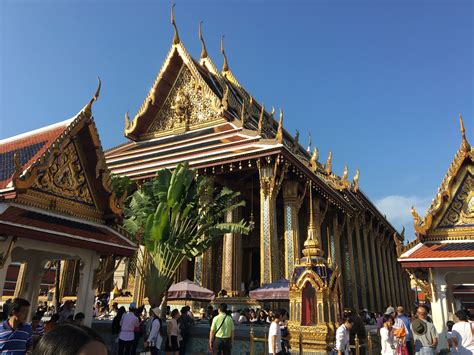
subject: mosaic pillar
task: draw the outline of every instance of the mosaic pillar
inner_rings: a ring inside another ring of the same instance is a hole
[[[382,262],[383,262],[382,266],[384,273],[384,282],[386,294],[385,305],[386,306],[392,305],[391,281],[390,282],[389,270],[390,268],[387,257],[387,250],[386,241],[383,234],[380,235],[381,240],[380,244],[381,250]]]
[[[360,283],[359,287],[361,288],[361,293],[362,299],[358,301],[360,302],[360,308],[369,308],[369,305],[367,291],[367,279],[369,275],[364,267],[364,264],[367,264],[368,260],[366,259],[364,260],[365,256],[362,251],[362,237],[360,231],[361,226],[359,218],[355,222],[356,242],[358,257],[359,265],[357,266],[357,270],[360,275]]]
[[[341,239],[346,219],[344,221],[341,227],[340,224],[339,226],[337,213],[335,213],[333,219],[334,242],[335,256],[334,261],[335,265],[339,266],[339,269],[342,273],[343,269],[343,266],[341,248]],[[342,283],[343,278],[341,276],[338,280],[339,286],[339,290],[341,290],[341,296],[344,300],[344,293],[343,281]]]
[[[285,273],[284,275],[287,280],[290,280],[296,260],[300,258],[299,243],[299,227],[298,213],[302,203],[302,199],[298,195],[298,181],[286,181],[283,187],[284,211],[284,224],[285,232],[284,236],[285,240]]]
[[[368,243],[369,233],[366,225],[364,225],[362,238],[365,252],[363,257],[365,258],[366,264],[366,281],[368,296],[369,305],[368,307],[371,311],[376,309],[374,293],[375,291],[373,281],[373,274],[374,270],[371,267],[371,262],[373,259],[370,254],[369,241]]]
[[[374,310],[381,311],[384,306],[382,297],[383,297],[382,293],[381,274],[380,266],[379,261],[379,254],[376,249],[375,244],[377,240],[374,235],[372,226],[370,227],[368,237],[371,250],[372,257],[371,259],[373,263],[373,268],[372,272],[374,277],[374,287],[375,299]]]
[[[396,301],[395,278],[393,264],[392,259],[393,261],[393,255],[390,242],[388,238],[385,245],[385,250],[387,263],[389,283],[390,287],[390,299],[391,299],[390,303],[395,307],[396,307]]]
[[[383,251],[381,239],[380,235],[378,233],[378,229],[377,227],[375,238],[376,252],[378,264],[378,269],[380,280],[380,284],[382,292],[382,300],[380,309],[381,311],[385,311],[385,307],[387,306],[388,302],[388,298],[386,288],[386,268],[382,262],[382,251]]]
[[[279,176],[277,176],[278,169],[281,163],[279,157],[273,161],[269,158],[257,162],[260,180],[260,284],[266,284],[278,280],[280,272],[278,253],[277,236],[276,205],[276,199],[287,168],[283,168]]]
[[[222,259],[222,278],[221,289],[225,289],[229,295],[234,296],[239,293],[241,286],[241,275],[242,251],[241,236],[238,234],[228,233],[223,236]],[[234,222],[240,220],[240,209],[229,212],[226,218],[226,222]]]
[[[359,311],[359,301],[357,288],[356,269],[357,265],[355,265],[355,261],[354,257],[355,247],[353,244],[353,232],[354,228],[352,219],[348,219],[347,226],[348,238],[348,247],[350,251],[349,254],[349,260],[351,267],[350,269],[352,282],[353,302],[352,307]]]

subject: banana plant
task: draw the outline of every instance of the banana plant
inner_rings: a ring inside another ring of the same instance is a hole
[[[240,193],[233,191],[226,187],[219,189],[214,188],[208,177],[198,175],[194,169],[190,169],[187,163],[180,163],[173,171],[166,169],[160,170],[155,178],[142,184],[127,200],[125,211],[124,227],[129,232],[140,237],[141,244],[145,246],[138,258],[137,268],[145,282],[145,294],[152,306],[159,306],[164,294],[171,284],[176,270],[185,258],[191,259],[205,252],[219,236],[228,233],[249,234],[249,224],[243,220],[236,223],[224,223],[227,214],[237,208],[245,205],[245,201],[239,199]]]

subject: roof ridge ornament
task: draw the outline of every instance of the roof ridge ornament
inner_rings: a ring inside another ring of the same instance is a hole
[[[86,112],[86,113],[90,114],[92,113],[91,108],[92,108],[92,104],[98,99],[100,95],[101,85],[101,80],[99,76],[97,77],[98,81],[98,85],[96,91],[94,95],[86,105],[83,109],[82,111]]]
[[[203,59],[208,57],[208,55],[205,44],[202,33],[202,25],[203,21],[200,21],[199,26],[199,38],[201,42],[202,46],[200,58]]]
[[[283,112],[281,108],[279,110],[280,114],[278,126],[276,137],[277,142],[281,144],[282,142],[283,144]]]
[[[261,109],[259,117],[257,129],[259,135],[263,134],[262,133],[263,124],[265,108],[264,104],[262,102]]]
[[[222,35],[221,40],[221,54],[223,55],[224,59],[223,67],[222,68],[222,72],[226,72],[229,71],[228,61],[227,58],[224,47],[224,35]]]
[[[466,138],[465,129],[462,116],[463,115],[459,114],[460,127],[462,138],[461,148],[463,152],[467,153],[470,152],[471,148]]]
[[[348,185],[348,180],[347,182],[348,174],[348,167],[349,166],[345,165],[343,173],[341,180],[341,182],[343,186],[343,187],[347,187]]]
[[[359,179],[360,173],[359,169],[356,169],[356,173],[353,179],[353,190],[354,192],[358,192],[359,188]]]
[[[125,114],[125,130],[128,130],[130,126],[129,112],[127,111]]]
[[[175,20],[174,13],[174,8],[176,4],[174,2],[171,8],[171,23],[174,29],[173,44],[176,45],[180,43],[180,40],[177,27]]]
[[[328,157],[326,162],[325,165],[325,170],[328,175],[331,175],[332,173],[332,151],[329,151]]]

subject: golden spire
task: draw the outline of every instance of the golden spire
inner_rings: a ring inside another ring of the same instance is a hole
[[[176,24],[174,16],[174,8],[176,4],[173,4],[171,8],[171,23],[174,29],[173,44],[176,45],[180,43],[180,39],[178,34],[178,30]]]
[[[208,55],[205,44],[202,34],[202,25],[203,21],[200,21],[199,26],[199,38],[201,42],[202,46],[202,48],[200,58],[203,59],[208,57]]]
[[[308,184],[310,196],[310,219],[308,228],[307,233],[307,238],[304,243],[304,247],[302,252],[304,256],[310,259],[314,257],[322,256],[322,252],[319,246],[319,241],[317,237],[317,229],[316,225],[314,221],[313,210],[312,187],[311,183]]]
[[[222,35],[221,40],[221,52],[224,58],[224,64],[223,62],[222,72],[227,72],[229,69],[228,63],[224,48],[224,35]]]
[[[332,171],[332,153],[330,150],[328,156],[326,163],[325,164],[325,170],[328,175],[331,175]]]
[[[360,172],[358,168],[356,171],[356,173],[353,179],[353,186],[354,192],[357,192],[359,188],[359,180]]]
[[[346,164],[345,166],[341,181],[344,186],[346,187],[348,185],[347,181],[348,175],[348,168]]]
[[[258,133],[261,134],[262,132],[264,116],[264,113],[265,109],[264,104],[262,104],[260,113],[258,123]]]
[[[280,113],[279,122],[276,137],[276,139],[278,143],[282,143],[283,141],[283,113],[281,109],[281,108],[279,109]]]
[[[319,156],[319,152],[317,147],[314,147],[314,148],[311,158],[311,162],[312,162],[316,163],[318,160]]]
[[[461,147],[464,152],[470,152],[471,148],[466,138],[465,129],[463,121],[462,116],[463,115],[459,114],[460,126],[462,136],[462,140]]]

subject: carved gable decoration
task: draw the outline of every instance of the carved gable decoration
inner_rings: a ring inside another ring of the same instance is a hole
[[[198,128],[205,125],[210,122],[217,121],[221,118],[220,111],[221,113],[220,103],[208,96],[205,92],[199,85],[186,65],[183,65],[171,91],[162,107],[155,117],[147,132],[147,136],[151,136],[163,134],[170,134],[170,130],[176,133],[181,133],[187,131],[192,128]]]
[[[69,199],[89,205],[94,206],[94,202],[91,195],[83,169],[80,162],[79,157],[73,143],[69,142],[55,155],[48,169],[42,173],[38,175],[37,179],[32,188],[43,191],[61,198]]]
[[[474,227],[474,176],[471,165],[471,169],[467,169],[460,183],[455,191],[453,191],[453,198],[445,211],[442,215],[440,221],[437,225],[436,229],[448,229],[460,227]]]

